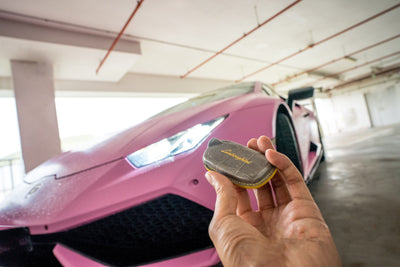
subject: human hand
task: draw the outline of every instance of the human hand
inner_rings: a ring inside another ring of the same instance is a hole
[[[276,197],[276,206],[275,206],[270,184],[254,190],[258,206],[257,212],[252,210],[248,193],[246,189],[235,186],[227,177],[215,172],[206,172],[206,178],[216,191],[217,197],[214,215],[209,227],[209,233],[212,241],[224,266],[341,266],[340,259],[335,245],[329,230],[300,173],[289,159],[284,155],[274,150],[270,139],[263,136],[257,139],[252,139],[247,143],[248,147],[264,153],[271,164],[277,167],[278,171],[271,181]]]

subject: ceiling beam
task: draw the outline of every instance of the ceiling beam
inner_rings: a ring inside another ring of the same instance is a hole
[[[95,81],[118,81],[124,76],[135,63],[141,54],[141,47],[138,41],[130,39],[121,39],[114,48],[115,52],[104,67],[104,71],[97,74],[95,71],[105,51],[107,51],[114,40],[115,36],[107,35],[100,33],[94,33],[90,29],[73,27],[74,25],[59,23],[38,18],[9,12],[0,10],[0,38],[2,42],[2,52],[8,56],[0,59],[5,67],[1,72],[2,76],[9,76],[9,71],[6,61],[16,59],[21,60],[38,61],[51,63],[54,67],[54,78],[59,79],[84,80]]]
[[[0,36],[43,42],[89,48],[104,50],[108,50],[108,49],[113,41],[112,37],[90,34],[84,32],[74,31],[68,29],[56,28],[54,27],[21,21],[9,18],[4,12],[0,12]],[[131,53],[139,55],[141,54],[140,43],[136,41],[121,39],[114,49],[120,52]]]
[[[231,85],[233,81],[193,78],[181,79],[177,76],[170,76],[146,74],[128,73],[118,82],[94,81],[86,81],[58,79],[54,81],[55,85],[56,95],[77,96],[101,96],[106,96],[113,97],[117,96],[160,97],[175,97],[180,96],[189,97],[207,91]],[[12,96],[12,83],[10,77],[0,77],[0,97],[8,97]]]

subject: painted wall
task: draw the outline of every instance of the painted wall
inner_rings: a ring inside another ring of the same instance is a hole
[[[325,135],[330,135],[343,132],[353,131],[370,127],[369,117],[363,94],[358,93],[354,94],[347,94],[326,98],[316,99],[315,101],[319,116],[321,126]]]
[[[376,127],[390,125],[400,123],[400,79],[395,79],[381,84],[365,86],[362,88],[353,88],[343,89],[327,97],[316,98],[315,102],[322,128],[325,135],[331,135],[343,132],[347,132],[360,130],[372,127]]]
[[[381,126],[389,125],[391,124],[400,123],[400,83],[392,84],[385,87],[384,86],[378,87],[372,92],[366,93],[366,98],[368,105],[371,117],[372,123],[374,127]]]

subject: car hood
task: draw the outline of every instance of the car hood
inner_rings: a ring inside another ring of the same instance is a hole
[[[237,110],[244,107],[250,98],[258,98],[255,93],[205,104],[181,111],[175,113],[153,117],[102,142],[84,150],[72,151],[63,153],[45,162],[27,174],[24,181],[28,183],[33,183],[42,178],[51,176],[58,179],[73,175],[79,172],[90,169],[96,168],[123,158],[136,151],[153,143],[177,133],[195,125],[199,123],[203,123],[229,113],[233,110]]]

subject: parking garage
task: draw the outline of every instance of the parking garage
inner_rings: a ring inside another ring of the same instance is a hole
[[[58,1],[41,0],[37,2],[4,0],[0,4],[0,184],[0,231],[15,231],[17,237],[13,243],[7,233],[0,236],[0,266],[30,265],[97,266],[123,265],[160,266],[218,266],[222,264],[208,236],[207,229],[214,208],[215,196],[204,177],[205,171],[201,157],[211,137],[224,138],[245,145],[250,138],[265,135],[271,138],[276,148],[292,160],[302,175],[330,230],[343,266],[397,266],[400,261],[399,195],[400,161],[400,31],[400,1],[323,1],[309,0],[287,1],[151,1]],[[124,249],[105,247],[88,249],[86,233],[90,233],[94,243],[119,243]],[[154,255],[143,248],[136,255],[130,252],[146,239],[145,248],[155,247]],[[131,240],[113,239],[115,229]],[[177,230],[169,236],[159,229],[173,228]],[[42,242],[51,245],[38,250],[35,245]],[[17,243],[23,245],[22,252],[13,252]],[[161,182],[150,180],[165,175]],[[198,231],[187,225],[197,223]],[[115,260],[124,256],[126,261]]]

